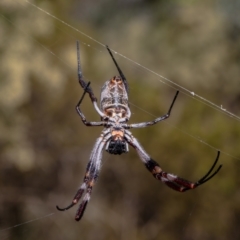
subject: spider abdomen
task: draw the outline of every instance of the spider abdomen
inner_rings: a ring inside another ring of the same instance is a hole
[[[114,76],[111,80],[106,81],[102,88],[101,93],[101,102],[100,100],[102,110],[104,110],[107,108],[114,106],[121,106],[125,108],[128,108],[128,94],[125,88],[125,86],[121,78],[122,77],[118,77]]]

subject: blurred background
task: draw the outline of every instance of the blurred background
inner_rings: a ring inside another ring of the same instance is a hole
[[[100,43],[107,44],[116,51],[225,109],[240,117],[240,4],[238,0],[178,1],[130,0],[114,1],[106,0],[94,1],[68,0],[48,1],[38,0],[30,1],[61,20],[55,19],[23,0],[1,0],[0,5],[0,157],[0,240],[55,239],[82,239],[86,240],[129,239],[133,240],[172,239],[196,240],[205,239],[240,239],[240,192],[239,188],[240,156],[240,121],[214,109],[186,93],[181,91],[168,120],[148,128],[131,130],[144,148],[161,166],[164,170],[195,182],[208,171],[217,154],[216,149],[223,151],[220,158],[223,168],[211,181],[196,189],[183,194],[176,192],[155,180],[145,168],[132,148],[128,154],[116,156],[104,152],[102,168],[99,179],[93,191],[92,198],[81,222],[75,222],[74,218],[77,206],[65,212],[58,212],[54,206],[67,206],[71,201],[83,178],[91,150],[102,129],[84,126],[74,108],[83,92],[77,80],[76,39],[81,43],[81,62],[84,76],[91,84],[97,97],[104,82],[118,73],[106,50]],[[151,120],[166,113],[177,89],[160,77],[119,55],[115,56],[130,84],[130,105],[132,113],[131,123]],[[95,112],[90,100],[86,96],[82,108],[88,120],[98,121],[100,116]],[[69,23],[73,29],[63,23]],[[210,145],[203,144],[201,140]]]

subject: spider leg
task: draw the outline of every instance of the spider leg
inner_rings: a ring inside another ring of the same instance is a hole
[[[106,46],[106,47],[116,67],[121,77],[121,79],[122,79],[126,89],[127,93],[129,93],[129,89],[127,80],[119,66],[116,61],[111,51],[107,45]]]
[[[222,166],[222,165],[219,166],[216,171],[212,173],[212,172],[216,165],[218,161],[220,155],[220,151],[218,151],[217,157],[215,161],[210,169],[204,177],[203,177],[196,182],[192,182],[177,176],[163,171],[157,162],[152,159],[145,151],[139,143],[136,138],[133,137],[129,131],[126,131],[126,133],[125,137],[128,142],[137,152],[140,158],[145,165],[147,169],[151,172],[156,179],[161,181],[167,185],[169,187],[175,190],[180,192],[184,192],[188,190],[193,189],[201,185],[209,180],[213,177],[218,173]]]
[[[220,165],[216,171],[210,176],[209,176],[212,171],[215,167],[218,161],[220,154],[220,150],[219,152],[218,150],[216,159],[214,163],[210,169],[207,173],[207,174],[202,177],[202,178],[197,181],[202,183],[201,184],[208,181],[209,180],[215,175],[217,174],[220,169],[221,169],[222,165]]]
[[[87,183],[89,182],[89,178],[92,171],[91,171],[94,167],[95,164],[92,161],[93,156],[96,154],[97,149],[98,149],[101,142],[103,138],[102,136],[97,139],[97,140],[92,151],[89,162],[87,166],[85,175],[83,181],[82,185],[81,185],[73,199],[71,204],[64,208],[59,208],[61,207],[56,206],[58,210],[63,211],[70,209],[73,206],[79,201],[86,189]]]
[[[90,157],[90,160],[87,166],[86,173],[82,184],[75,195],[73,199],[71,204],[64,208],[61,208],[57,206],[55,207],[60,211],[64,211],[69,209],[78,203],[78,202],[81,198],[83,196],[82,202],[81,203],[77,211],[75,218],[76,221],[79,221],[82,217],[89,201],[90,199],[93,187],[98,177],[100,171],[102,155],[102,151],[104,146],[106,142],[111,136],[109,132],[109,130],[107,130],[97,139]]]
[[[174,98],[168,111],[167,114],[163,115],[164,116],[159,117],[152,121],[139,123],[133,124],[127,124],[126,123],[125,128],[141,128],[150,126],[155,124],[159,122],[168,118],[169,118],[172,109],[177,97],[179,93],[179,91],[177,91]]]
[[[175,176],[177,178],[172,182],[166,182],[167,185],[172,188],[178,191],[183,192],[187,191],[188,190],[193,189],[204,183],[208,181],[217,174],[222,167],[220,164],[216,171],[212,173],[212,172],[218,161],[220,155],[220,151],[218,151],[216,159],[213,164],[209,171],[200,179],[196,182],[194,183],[179,177]],[[163,173],[166,175],[174,175],[167,173]],[[156,178],[158,179],[157,176]]]
[[[87,187],[86,192],[82,200],[81,204],[80,204],[75,217],[75,220],[78,221],[81,219],[84,213],[88,203],[90,200],[93,187],[98,177],[99,173],[99,169],[96,169],[93,174],[90,178],[87,184]]]
[[[80,108],[80,104],[81,104],[84,98],[84,97],[88,90],[90,85],[90,82],[88,82],[84,88],[84,91],[77,105],[76,106],[76,110],[79,115],[80,116],[83,123],[87,126],[105,126],[106,124],[107,123],[103,121],[99,122],[91,122],[87,121],[85,116],[81,110]]]
[[[95,183],[99,175],[101,165],[102,153],[103,148],[106,143],[106,142],[111,136],[109,133],[108,136],[105,137],[100,144],[99,147],[93,157],[94,165],[95,165],[94,167],[91,175],[88,182],[87,187],[86,193],[77,211],[75,218],[76,221],[79,221],[82,217],[84,213],[91,196],[92,190]]]
[[[88,181],[89,183],[90,168],[92,164],[92,162],[90,161],[87,166],[86,171],[83,182],[81,186],[78,190],[73,199],[71,204],[70,204],[66,207],[65,208],[61,208],[57,206],[55,207],[60,211],[64,211],[69,209],[75,205],[76,204],[77,204],[80,199],[85,191],[87,186]]]
[[[87,93],[88,93],[91,100],[93,104],[95,109],[101,117],[104,117],[104,113],[100,110],[97,104],[97,99],[94,94],[92,88],[84,81],[81,68],[80,61],[80,50],[79,41],[77,41],[77,53],[78,69],[78,79],[79,83],[84,90],[85,88]]]

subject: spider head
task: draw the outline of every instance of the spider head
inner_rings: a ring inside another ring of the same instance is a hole
[[[116,154],[120,155],[120,154],[128,152],[128,147],[127,143],[124,138],[124,136],[123,138],[124,132],[120,130],[113,130],[112,132],[112,136],[108,142],[106,146],[106,151],[110,153],[111,154]]]

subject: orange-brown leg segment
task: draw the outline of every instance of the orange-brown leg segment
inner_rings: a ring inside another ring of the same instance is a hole
[[[83,215],[87,205],[90,199],[92,191],[92,189],[98,177],[101,165],[102,154],[102,150],[106,142],[110,137],[111,135],[107,131],[105,135],[103,132],[103,135],[97,139],[90,157],[90,160],[87,166],[86,173],[82,184],[75,195],[71,203],[71,204],[64,208],[61,208],[57,206],[55,207],[60,211],[64,211],[69,209],[78,203],[78,201],[82,198],[81,204],[80,205],[77,211],[75,218],[78,222],[82,217]]]
[[[206,174],[200,179],[196,182],[192,182],[177,176],[163,171],[157,162],[152,159],[151,158],[145,151],[139,143],[136,138],[135,138],[131,135],[129,131],[126,131],[126,139],[130,145],[134,147],[136,150],[141,160],[142,160],[146,167],[153,175],[156,179],[161,181],[167,185],[169,187],[175,190],[180,192],[184,192],[188,190],[193,189],[201,185],[209,180],[213,177],[218,173],[222,166],[223,165],[220,165],[214,173],[213,170],[215,167],[218,161],[220,155],[220,151],[218,151],[216,159],[213,164],[212,166]]]
[[[162,171],[159,166],[154,160],[150,159],[148,163],[146,164],[145,165],[150,172],[152,172],[153,176],[157,179],[163,182],[169,187],[175,190],[180,192],[184,192],[188,190],[193,189],[206,182],[216,175],[219,171],[221,169],[222,165],[219,166],[216,171],[212,173],[212,172],[218,161],[220,154],[219,150],[215,161],[210,169],[207,174],[196,182],[192,182],[172,174]]]

